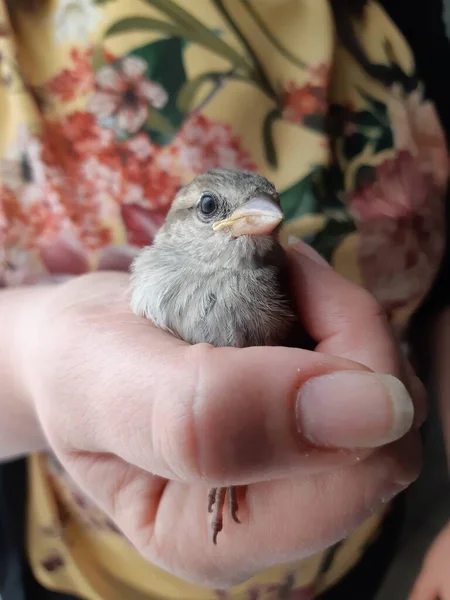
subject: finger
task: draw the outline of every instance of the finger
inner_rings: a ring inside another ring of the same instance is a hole
[[[419,576],[409,597],[409,600],[446,600],[443,598],[441,598],[438,592],[438,584],[430,578],[427,571],[423,570]]]
[[[117,454],[127,462],[160,476],[183,481],[206,481],[223,485],[267,479],[301,469],[319,469],[330,461],[331,451],[325,448],[347,449],[379,447],[401,437],[411,426],[413,411],[411,400],[403,384],[397,379],[372,374],[359,364],[319,353],[287,348],[216,348],[181,344],[169,335],[152,327],[146,327],[128,339],[112,340],[107,331],[93,335],[91,327],[79,332],[83,340],[77,357],[77,346],[70,343],[70,372],[63,373],[66,389],[74,389],[67,379],[74,376],[80,393],[78,403],[61,400],[72,412],[57,410],[52,415],[52,445],[64,444],[68,441],[55,439],[59,431],[71,431],[71,448],[82,448],[91,452]],[[86,364],[83,348],[88,342],[92,352],[90,362]],[[345,453],[337,452],[332,458],[334,462],[349,461]],[[73,422],[84,424],[75,431],[68,425]]]
[[[426,413],[426,394],[419,380],[409,377],[405,370],[406,361],[393,337],[390,326],[378,303],[366,290],[340,276],[309,246],[303,244],[290,251],[294,290],[296,296],[300,319],[310,335],[318,342],[317,350],[350,359],[365,365],[374,371],[379,372],[391,373],[404,381],[413,399],[417,414],[417,424],[422,422]]]
[[[213,552],[207,550],[211,543],[206,506],[207,488],[163,481],[127,464],[116,457],[84,455],[70,458],[64,462],[73,477],[113,520],[143,555],[156,565],[182,578],[211,587],[226,587],[242,582],[256,573],[275,564],[292,562],[320,551],[343,538],[359,524],[376,512],[417,477],[420,463],[420,447],[416,434],[411,434],[389,448],[378,451],[364,462],[328,474],[294,477],[250,486],[240,508],[241,524],[238,528],[226,515],[220,542]],[[179,519],[183,521],[183,527],[176,527]],[[426,600],[421,595],[413,600]]]
[[[311,250],[306,254],[297,250],[290,250],[292,268],[292,279],[300,317],[309,334],[319,343],[318,350],[353,360],[365,365],[374,371],[401,374],[397,348],[392,339],[387,321],[375,299],[363,288],[343,278],[328,265],[324,266],[319,262],[311,258]]]
[[[212,587],[226,587],[246,580],[257,572],[277,564],[299,560],[318,552],[343,538],[358,525],[379,510],[417,476],[420,459],[416,451],[419,446],[415,438],[404,439],[397,447],[380,451],[361,464],[329,474],[291,477],[280,481],[257,484],[248,488],[246,498],[240,510],[242,524],[237,526],[226,516],[219,544],[213,551],[207,551],[211,544],[208,518],[205,512],[207,490],[201,487],[188,487],[178,483],[170,483],[160,498],[156,520],[147,530],[152,532],[149,536],[143,533],[142,522],[137,527],[130,510],[115,514],[119,523],[148,559],[162,568],[170,570],[174,568],[173,557],[182,554],[184,561],[176,565],[176,575]],[[181,513],[186,516],[186,527],[173,529],[173,517]]]

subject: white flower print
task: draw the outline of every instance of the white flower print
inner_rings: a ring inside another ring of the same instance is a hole
[[[101,13],[99,9],[92,0],[59,0],[54,15],[54,20],[56,41],[60,44],[68,42],[81,42],[86,41],[90,34],[99,25],[101,18]]]
[[[143,59],[133,56],[128,56],[114,66],[108,65],[99,70],[97,74],[97,92],[93,95],[88,103],[88,110],[100,120],[111,124],[117,129],[129,133],[136,133],[144,124],[149,114],[149,105],[159,109],[166,105],[168,97],[166,91],[157,83],[146,79],[147,64]]]

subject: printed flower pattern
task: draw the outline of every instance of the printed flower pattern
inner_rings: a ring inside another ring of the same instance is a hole
[[[41,133],[33,136],[24,126],[20,129],[17,143],[0,165],[2,176],[0,188],[0,232],[3,258],[0,262],[0,285],[17,285],[39,281],[52,277],[82,274],[93,269],[127,270],[140,247],[150,244],[163,222],[174,196],[183,182],[196,174],[213,167],[231,167],[252,169],[256,166],[228,125],[213,122],[200,114],[187,121],[170,144],[163,146],[153,143],[145,132],[120,139],[114,130],[103,126],[92,112],[75,111],[58,120],[47,120]],[[113,230],[123,231],[122,237],[114,237]]]
[[[281,94],[282,116],[286,120],[296,124],[304,124],[306,118],[312,115],[320,116],[325,115],[327,108],[327,89],[329,74],[329,68],[327,64],[322,64],[309,70],[309,77],[307,82],[303,85],[299,85],[295,82],[290,82],[284,85]]]
[[[48,92],[62,102],[68,102],[92,92],[95,88],[95,75],[92,66],[93,49],[90,47],[82,50],[76,47],[71,49],[70,54],[70,64],[47,83],[46,88]]]
[[[31,136],[29,130],[25,125],[21,125],[19,129],[16,144],[11,147],[6,157],[0,160],[0,180],[11,189],[17,192],[26,191],[25,197],[21,199],[26,203],[29,196],[30,186],[41,186],[44,180],[44,175],[41,157],[41,144],[35,137]]]
[[[54,0],[50,14],[56,41],[67,58],[64,68],[36,86],[22,82],[41,112],[41,129],[20,126],[16,140],[0,160],[0,287],[63,279],[97,269],[127,270],[140,247],[151,244],[179,187],[201,171],[216,167],[261,169],[246,147],[246,139],[223,118],[211,118],[210,104],[228,85],[252,86],[270,100],[265,117],[258,123],[266,164],[276,169],[278,135],[274,123],[281,119],[284,127],[303,128],[320,135],[322,145],[331,141],[333,155],[338,145],[340,163],[317,166],[321,176],[332,175],[332,196],[322,197],[313,171],[280,193],[291,219],[315,211],[323,228],[309,241],[330,260],[340,240],[357,227],[360,241],[358,258],[363,281],[389,312],[425,295],[444,251],[443,198],[448,176],[448,155],[442,130],[432,104],[424,99],[421,88],[407,94],[398,86],[385,90],[384,100],[354,93],[358,106],[329,105],[330,67],[325,63],[310,65],[283,45],[264,24],[259,34],[294,67],[285,79],[266,72],[258,51],[248,52],[258,35],[228,46],[229,35],[221,35],[219,44],[211,44],[211,28],[191,14],[186,28],[175,19],[178,3],[160,3],[163,20],[142,17],[135,2],[124,20],[107,24],[100,34],[104,0]],[[61,569],[71,558],[65,554],[65,526],[74,518],[89,531],[121,533],[79,490],[58,463],[46,469],[56,501],[53,521],[42,524],[40,534],[56,548],[42,555],[41,564],[47,573]],[[288,599],[311,600],[315,595],[314,586],[299,589],[296,574],[290,572],[271,585],[253,586],[243,593],[248,600]],[[186,70],[185,48],[206,49],[215,55],[215,65],[227,64],[227,71],[200,73],[196,82]],[[145,45],[116,56],[105,48],[116,48],[118,29],[128,34],[136,24],[142,37],[152,22],[157,25]],[[22,78],[10,58],[6,68],[3,59],[0,85],[9,86],[13,77]],[[211,86],[211,92],[199,99],[197,83]],[[232,592],[217,592],[217,599],[235,596]],[[335,213],[346,216],[340,221],[326,220]],[[105,9],[105,14],[114,13],[119,3]],[[300,156],[299,163],[304,169],[305,156]],[[348,194],[348,207],[341,200]],[[1,29],[0,37],[11,33]]]
[[[134,56],[129,56],[116,63],[114,66],[109,65],[105,66],[98,71],[96,79],[98,89],[88,102],[88,110],[94,114],[100,120],[113,126],[117,129],[129,133],[136,133],[143,125],[148,117],[150,106],[159,109],[164,107],[168,99],[166,91],[158,84],[146,79],[147,63],[141,58]]]
[[[420,170],[414,157],[407,151],[401,151],[395,158],[384,162],[376,169],[375,180],[356,191],[350,200],[350,208],[357,219],[360,234],[359,257],[363,277],[367,287],[385,308],[389,312],[424,294],[433,280],[440,262],[445,242],[445,224],[441,182]]]
[[[54,29],[57,43],[62,44],[72,42],[80,43],[86,40],[91,32],[95,31],[99,24],[101,17],[101,12],[93,0],[58,0],[54,14]]]
[[[394,86],[387,105],[388,112],[394,135],[395,147],[399,150],[408,150],[416,159],[416,163],[421,172],[432,176],[439,187],[444,187],[447,183],[449,168],[449,159],[448,150],[434,105],[430,101],[424,100],[421,87],[408,95],[403,94],[399,86]]]
[[[64,469],[56,458],[51,454],[47,454],[47,460],[48,476],[55,491],[54,498],[57,510],[55,522],[48,524],[40,529],[40,534],[48,538],[53,538],[64,537],[66,529],[74,519],[79,519],[86,529],[112,532],[122,537],[123,535],[105,514],[89,499],[82,493],[77,485]]]
[[[194,175],[212,168],[237,168],[251,170],[256,170],[256,165],[250,156],[242,147],[240,138],[232,132],[231,127],[227,124],[211,122],[205,115],[195,115],[186,121],[173,143],[163,149],[161,155],[161,161],[171,166],[178,174],[187,173]]]

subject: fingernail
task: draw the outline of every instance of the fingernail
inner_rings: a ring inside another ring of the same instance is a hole
[[[413,376],[410,381],[410,389],[413,397],[415,401],[415,412],[414,425],[416,428],[420,428],[426,420],[428,412],[427,401],[427,395],[426,390],[421,380],[417,376]]]
[[[308,380],[299,390],[296,407],[297,426],[301,434],[312,443],[319,446],[351,449],[356,448],[374,448],[382,446],[400,438],[408,432],[412,425],[414,417],[414,407],[407,390],[401,381],[390,375],[353,371],[339,371]]]
[[[386,488],[383,492],[379,497],[379,502],[381,505],[386,504],[390,502],[397,496],[401,493],[408,487],[409,487],[410,483],[393,483],[386,486]]]
[[[303,242],[301,242],[292,246],[291,246],[297,255],[304,256],[323,266],[332,269],[331,265],[318,253],[310,246]]]

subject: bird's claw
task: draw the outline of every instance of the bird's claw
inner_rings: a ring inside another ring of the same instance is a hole
[[[237,498],[237,492],[235,487],[231,487],[228,489],[229,493],[229,508],[232,518],[236,523],[240,524],[240,521],[237,515],[238,510],[239,506]]]
[[[216,546],[218,535],[223,528],[223,515],[226,493],[229,492],[229,509],[232,519],[237,523],[241,523],[237,515],[239,506],[235,487],[230,487],[228,488],[212,488],[209,493],[208,498],[208,512],[213,514],[211,525],[213,542]]]

